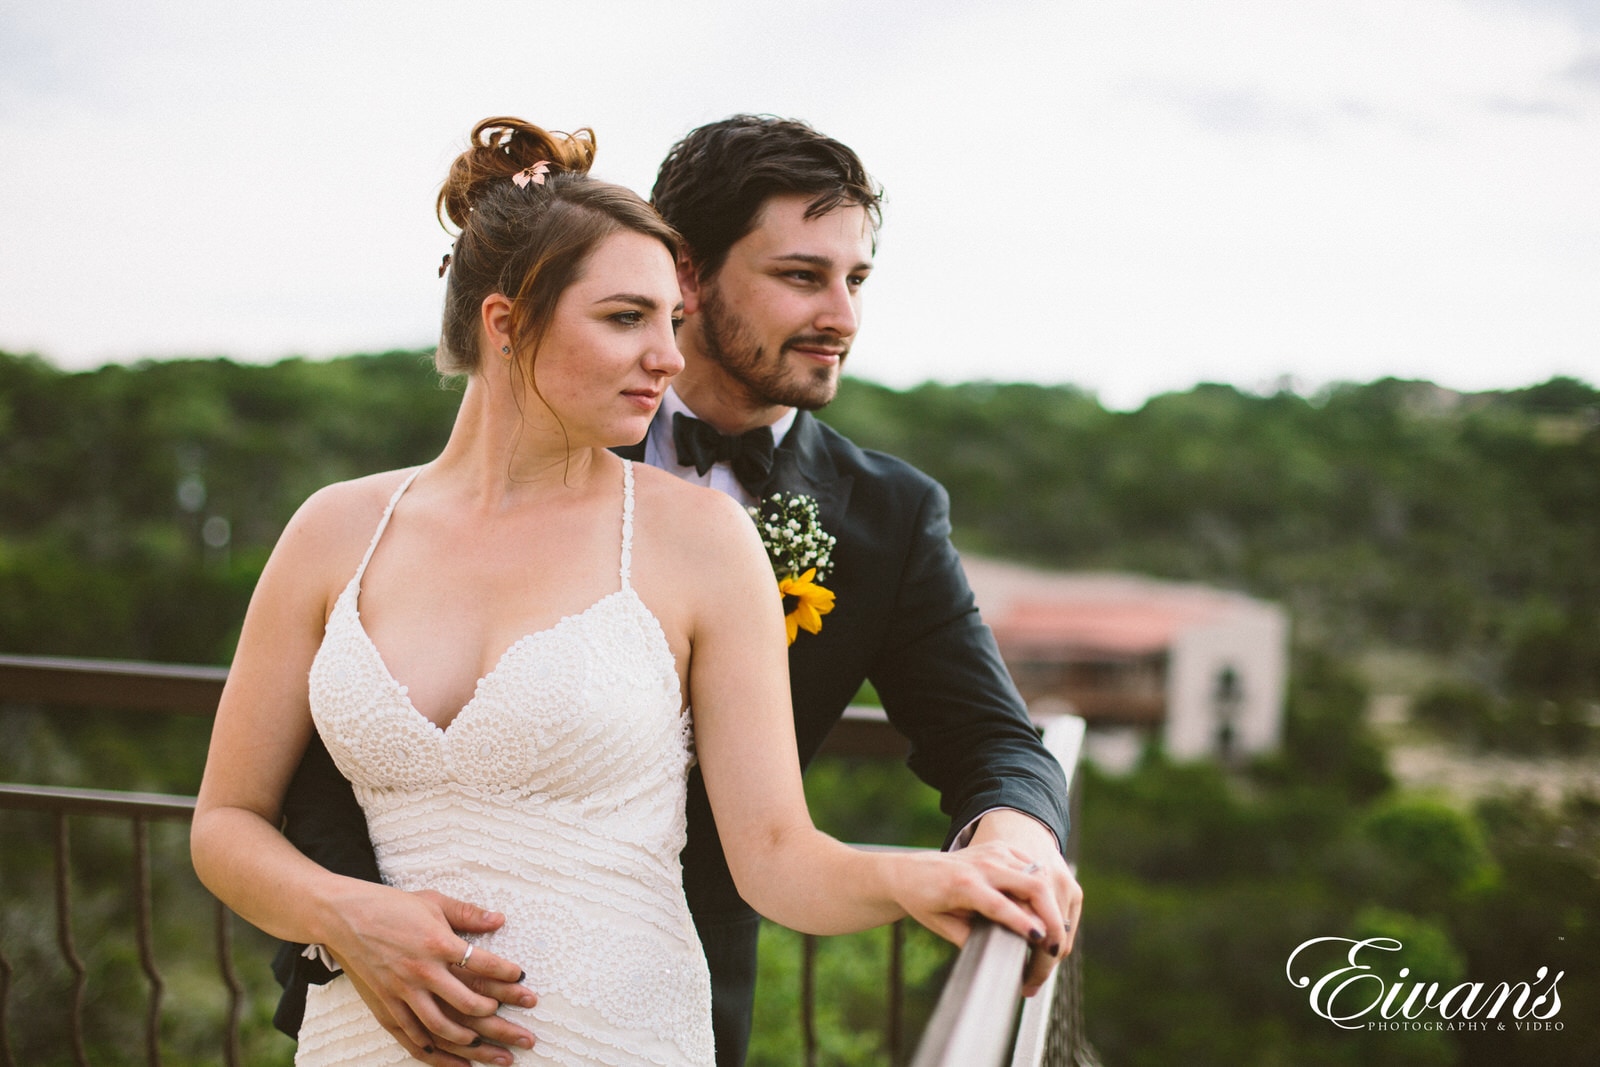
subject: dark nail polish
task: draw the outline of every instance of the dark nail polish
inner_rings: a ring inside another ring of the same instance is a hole
[[[517,984],[523,983],[526,979],[526,970],[519,971],[519,976],[517,980]]]
[[[481,1046],[484,1040],[482,1036],[480,1035],[471,1042],[468,1047],[476,1048]]]
[[[1036,944],[1042,940],[1044,936],[1043,931],[1036,928],[1030,930],[1028,936],[1029,941]]]
[[[1049,946],[1048,951],[1052,957],[1059,957],[1061,946],[1058,942]]]
[[[427,1054],[434,1054],[436,1050],[433,1046],[429,1045],[423,1046],[423,1051]]]

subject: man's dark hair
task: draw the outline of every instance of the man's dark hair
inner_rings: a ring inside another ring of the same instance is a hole
[[[804,217],[813,218],[846,204],[864,207],[875,235],[881,220],[882,191],[850,148],[797,120],[741,114],[694,129],[672,148],[660,167],[651,203],[682,237],[692,263],[703,278],[718,272],[731,246],[754,228],[757,215],[770,196],[788,194],[813,195]]]

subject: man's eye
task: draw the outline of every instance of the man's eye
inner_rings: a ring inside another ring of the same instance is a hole
[[[671,321],[673,331],[677,332],[684,322],[684,318],[680,316],[681,317],[674,317]]]

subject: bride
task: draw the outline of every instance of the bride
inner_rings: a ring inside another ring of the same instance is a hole
[[[253,595],[218,713],[191,834],[194,865],[208,888],[243,917],[280,939],[319,945],[337,962],[358,959],[367,946],[425,913],[429,890],[494,909],[505,922],[476,941],[439,937],[434,967],[496,966],[482,972],[538,992],[500,1010],[519,1035],[516,1063],[710,1065],[710,981],[680,885],[686,773],[698,759],[739,892],[766,917],[817,935],[861,930],[908,915],[959,943],[978,912],[1037,942],[1060,943],[1065,931],[1049,888],[1020,853],[996,844],[950,853],[857,851],[815,830],[805,807],[790,715],[782,605],[753,523],[728,496],[619,459],[608,448],[641,440],[681,359],[672,334],[681,303],[675,271],[676,235],[633,192],[589,178],[593,135],[557,135],[513,118],[480,122],[439,193],[439,212],[462,230],[449,261],[439,367],[468,377],[459,412],[443,453],[423,466],[329,486],[310,497],[286,527]],[[356,790],[376,849],[384,885],[336,876],[302,856],[279,832],[282,795],[314,728]],[[297,1063],[408,1063],[409,1050],[376,1021],[362,998],[452,1033],[427,997],[406,1004],[343,975],[309,996]]]

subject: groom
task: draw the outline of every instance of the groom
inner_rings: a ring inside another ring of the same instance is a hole
[[[802,123],[765,117],[738,116],[696,129],[671,150],[658,175],[653,202],[686,243],[679,269],[686,318],[677,338],[686,363],[641,445],[618,451],[753,503],[777,492],[806,494],[818,502],[821,528],[836,538],[828,584],[837,599],[816,633],[801,631],[790,648],[790,677],[800,758],[808,763],[865,680],[871,681],[892,724],[912,742],[911,768],[939,792],[951,823],[946,846],[1002,839],[1034,858],[1052,879],[1063,914],[1076,926],[1082,894],[1060,855],[1068,827],[1064,775],[1040,743],[977,610],[949,535],[947,496],[934,480],[895,458],[861,449],[810,415],[833,399],[860,321],[862,290],[872,267],[881,196],[853,151]],[[689,780],[688,841],[683,857],[686,892],[711,969],[719,1067],[743,1064],[750,1031],[759,919],[739,897],[727,868],[698,770]],[[309,855],[343,874],[376,877],[360,814],[315,738],[285,802],[289,837]],[[297,1030],[306,981],[326,980],[315,963],[286,950],[278,960],[287,991],[277,1020],[290,1034]],[[453,902],[444,911],[457,926],[481,929],[495,921]],[[1033,954],[1026,983],[1036,987],[1059,958],[1042,947]],[[418,1058],[437,1065],[462,1061],[430,1047],[411,1048]],[[495,1041],[508,1039],[503,1023],[465,1020]],[[485,1046],[462,1053],[482,1060],[501,1050]],[[474,987],[501,997],[505,988],[468,979]],[[403,972],[408,958],[397,948],[391,973]],[[419,930],[414,956],[428,954]]]
[[[652,202],[685,241],[678,272],[686,310],[677,340],[685,362],[636,457],[752,503],[776,491],[805,493],[819,502],[820,526],[837,539],[827,585],[837,596],[818,633],[799,632],[790,649],[790,677],[800,758],[808,764],[865,679],[872,682],[893,725],[912,742],[911,768],[938,791],[952,821],[947,846],[959,835],[1008,840],[1055,870],[1062,913],[1075,920],[1077,888],[1059,855],[1067,827],[1063,772],[1041,746],[977,611],[949,534],[946,493],[934,481],[898,459],[862,450],[810,414],[832,401],[859,325],[879,218],[879,192],[852,150],[802,123],[765,117],[737,116],[694,130],[669,153],[658,174]],[[736,893],[723,856],[698,772],[689,782],[690,837],[683,856],[686,891],[712,969],[719,1062],[742,1064],[753,997],[757,919]],[[1052,959],[1042,952],[1036,974],[1041,981]],[[773,442],[770,475],[760,473]]]

